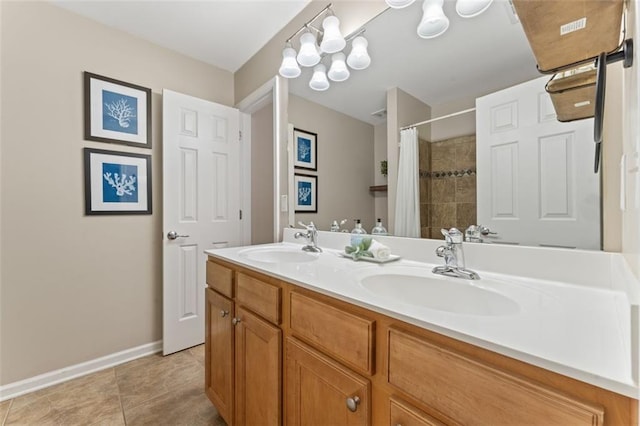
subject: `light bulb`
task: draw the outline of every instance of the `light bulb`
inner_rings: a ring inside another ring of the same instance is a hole
[[[338,18],[334,16],[329,16],[324,19],[322,24],[324,31],[323,38],[320,47],[323,52],[330,53],[336,53],[342,50],[346,46],[346,42],[339,29],[340,22]]]
[[[423,17],[417,29],[417,32],[420,37],[427,39],[436,37],[444,33],[449,28],[449,20],[443,12],[443,6],[444,0],[424,0],[423,7]]]
[[[327,90],[330,86],[326,73],[326,68],[323,64],[319,64],[314,67],[313,75],[309,83],[309,87],[314,90],[319,91],[323,91]]]
[[[352,49],[347,59],[347,63],[352,69],[357,70],[362,70],[368,68],[371,62],[371,59],[367,51],[368,41],[363,36],[359,36],[352,40]]]
[[[397,9],[399,9],[407,7],[412,4],[415,0],[385,0],[387,5],[392,8]]]
[[[301,74],[301,70],[298,65],[296,61],[296,51],[290,47],[286,47],[282,53],[283,58],[282,63],[279,70],[280,75],[286,78],[296,78]]]
[[[456,11],[458,15],[464,18],[472,18],[481,14],[491,5],[493,0],[457,0],[456,5]]]
[[[316,44],[316,40],[314,36],[309,32],[305,32],[300,38],[301,47],[299,52],[297,56],[297,60],[299,64],[305,67],[310,67],[315,65],[319,63],[321,58]]]
[[[340,52],[332,55],[332,63],[330,69],[328,73],[328,78],[334,81],[339,82],[344,81],[348,79],[350,75],[350,71],[349,71],[345,62],[345,54]]]

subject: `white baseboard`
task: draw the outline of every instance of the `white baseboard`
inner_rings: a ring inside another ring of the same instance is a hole
[[[105,369],[139,358],[162,351],[162,341],[157,341],[132,348],[95,359],[46,373],[23,380],[5,385],[0,387],[0,402],[10,399],[44,388]]]

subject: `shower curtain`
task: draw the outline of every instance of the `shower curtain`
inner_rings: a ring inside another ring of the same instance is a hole
[[[402,130],[400,134],[400,148],[396,197],[394,235],[398,236],[419,238],[421,236],[420,225],[419,176],[418,169],[419,165],[418,152],[418,136],[416,127],[411,129]]]

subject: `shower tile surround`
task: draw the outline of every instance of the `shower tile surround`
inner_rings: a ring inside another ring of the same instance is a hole
[[[475,224],[477,220],[476,187],[476,162],[475,135],[470,135],[434,142],[419,139],[419,168],[421,231],[421,236],[425,238],[442,239],[441,228],[447,228],[456,227],[463,231],[470,225]]]

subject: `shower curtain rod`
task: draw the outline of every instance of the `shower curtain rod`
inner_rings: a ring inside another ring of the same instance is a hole
[[[422,125],[427,124],[438,121],[444,119],[453,117],[467,113],[475,111],[477,109],[474,107],[472,108],[453,113],[447,115],[434,118],[424,121],[407,126],[400,128],[401,131],[404,130],[416,127]]]

